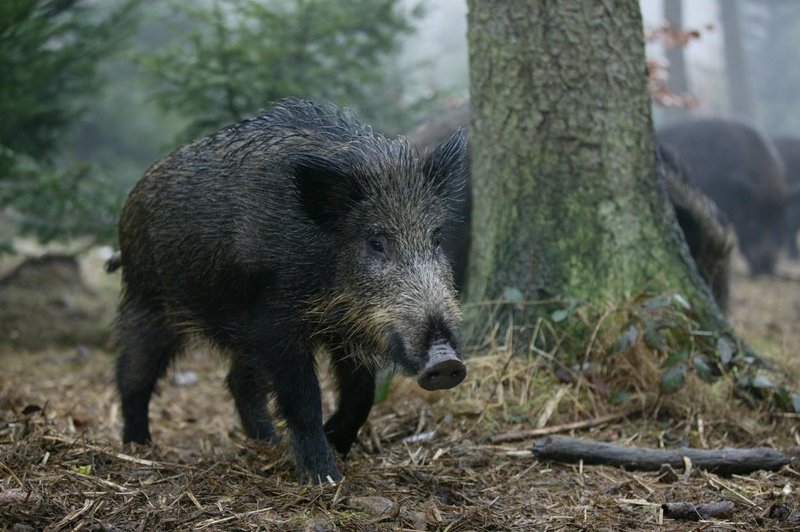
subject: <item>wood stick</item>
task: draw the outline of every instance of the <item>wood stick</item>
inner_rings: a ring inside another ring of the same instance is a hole
[[[664,516],[673,519],[695,521],[718,517],[725,517],[733,513],[735,506],[733,502],[729,501],[721,501],[712,503],[698,504],[696,505],[688,502],[666,503],[662,505]]]
[[[116,458],[122,460],[153,468],[190,468],[191,466],[176,463],[155,461],[134,457],[123,453],[119,453],[112,450],[90,444],[77,440],[72,439],[57,435],[45,435],[41,439],[67,444],[73,446],[80,446],[80,448],[91,451],[102,453]]]
[[[491,443],[500,443],[523,440],[530,438],[592,427],[627,417],[640,412],[639,409],[629,411],[609,414],[595,418],[570,423],[520,431],[511,431],[495,435],[490,438]]]
[[[672,450],[631,447],[560,436],[550,436],[535,440],[533,448],[533,455],[540,459],[572,463],[581,461],[588,465],[610,465],[624,467],[631,470],[641,470],[658,471],[663,464],[668,464],[674,468],[684,468],[684,457],[688,457],[694,467],[724,475],[743,474],[758,470],[777,470],[796,459],[775,449],[762,447],[758,448],[740,449],[727,448],[716,450],[685,448]]]

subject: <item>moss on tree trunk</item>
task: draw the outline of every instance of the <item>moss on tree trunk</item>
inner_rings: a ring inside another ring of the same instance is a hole
[[[620,299],[647,288],[679,290],[696,305],[717,313],[703,284],[691,266],[671,210],[656,173],[650,102],[647,90],[642,25],[637,0],[578,2],[472,0],[469,4],[469,29],[472,121],[471,128],[472,167],[474,183],[473,239],[468,294],[472,301],[498,298],[510,287],[529,295],[548,293],[584,300]]]
[[[638,346],[660,353],[661,393],[681,389],[690,367],[702,379],[712,379],[727,369],[750,398],[774,397],[780,407],[800,411],[800,395],[772,383],[782,381],[779,375],[758,370],[754,353],[737,339],[693,265],[657,172],[641,17],[637,0],[566,1],[544,0],[469,0],[468,30],[472,118],[470,126],[473,189],[472,240],[469,265],[467,326],[479,335],[486,324],[524,349],[553,342],[567,363],[586,362],[593,353],[602,357]],[[601,348],[594,342],[603,322],[613,312],[616,316]],[[500,299],[501,321],[493,320],[481,302]],[[566,319],[579,300],[606,311],[575,312],[576,319]],[[556,311],[541,302],[545,298],[571,304]],[[549,318],[552,339],[541,336],[541,318]],[[684,299],[652,297],[647,294],[679,293]]]

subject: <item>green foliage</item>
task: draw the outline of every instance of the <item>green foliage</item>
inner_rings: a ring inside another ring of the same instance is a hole
[[[407,14],[396,0],[355,0],[344,2],[332,0],[215,0],[201,3],[171,2],[173,23],[189,29],[185,38],[153,54],[142,55],[141,62],[157,81],[156,97],[163,108],[181,113],[191,121],[182,140],[187,140],[253,115],[273,101],[288,96],[331,102],[356,109],[364,120],[382,125],[382,130],[393,133],[405,130],[415,119],[414,106],[404,103],[403,75],[391,67],[403,38],[413,32],[412,21],[422,14],[418,7]]]
[[[404,10],[396,0],[357,0],[350,2],[314,0],[213,0],[145,3],[140,0],[16,0],[0,3],[0,191],[0,206],[21,231],[37,235],[42,241],[88,235],[98,242],[112,242],[115,237],[114,223],[125,194],[147,165],[161,156],[180,129],[182,141],[252,115],[276,99],[292,96],[331,101],[354,108],[369,122],[382,124],[384,132],[395,133],[409,128],[422,104],[408,103],[402,72],[392,67],[403,38],[413,32],[412,21],[421,14],[421,9]],[[143,24],[125,54],[118,53],[139,19]],[[152,75],[141,76],[128,61],[132,56]],[[0,252],[10,249],[7,242],[0,242]]]
[[[13,171],[15,178],[8,180],[0,188],[0,205],[13,206],[14,220],[22,234],[34,234],[43,242],[59,239],[63,240],[75,237],[90,236],[94,242],[111,242],[115,239],[116,215],[124,193],[118,184],[111,181],[109,177],[87,164],[75,163],[57,168],[37,164],[29,158],[17,157]]]
[[[675,393],[684,387],[685,383],[687,368],[685,364],[681,363],[666,369],[661,378],[661,391],[664,393]]]
[[[753,406],[764,399],[780,409],[800,412],[800,394],[786,386],[785,380],[764,367],[745,344],[736,341],[724,331],[705,330],[695,310],[681,294],[644,292],[630,298],[621,304],[594,304],[583,301],[553,297],[536,301],[525,301],[515,297],[497,301],[490,305],[467,305],[466,311],[478,309],[490,316],[486,330],[475,331],[472,343],[491,350],[501,343],[521,354],[544,356],[554,361],[559,377],[569,383],[584,379],[616,404],[626,404],[634,394],[645,391],[656,396],[679,393],[692,377],[710,383],[726,377],[736,383],[736,395]],[[534,322],[526,318],[534,311],[540,317]],[[507,289],[506,296],[516,294]],[[475,337],[487,339],[479,343]]]
[[[391,371],[383,370],[376,375],[376,390],[373,404],[377,405],[386,401],[389,397],[392,379],[393,375]]]
[[[89,98],[100,90],[94,74],[98,63],[116,48],[132,26],[134,9],[140,0],[121,0],[99,6],[93,2],[78,0],[16,0],[0,3],[0,148],[0,207],[12,207],[22,221],[23,229],[33,232],[43,240],[80,234],[95,234],[108,223],[97,223],[109,214],[106,181],[84,164],[69,165],[60,157],[59,144],[67,131],[81,115]]]
[[[0,145],[11,152],[39,159],[48,159],[53,156],[58,136],[79,114],[85,102],[79,98],[97,91],[94,74],[98,61],[110,52],[121,38],[120,28],[130,21],[129,16],[134,3],[129,1],[104,15],[80,0],[16,0],[0,3],[0,87]]]

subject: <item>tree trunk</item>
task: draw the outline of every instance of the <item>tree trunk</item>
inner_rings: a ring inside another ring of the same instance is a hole
[[[751,122],[755,119],[754,102],[750,78],[744,53],[740,21],[738,0],[719,0],[721,23],[723,29],[724,41],[725,64],[730,110],[737,116]]]
[[[800,34],[797,30],[800,25],[800,3],[795,0],[761,0],[760,4],[768,13],[767,24],[756,50],[751,67],[753,87],[759,106],[759,116],[766,131],[788,135],[800,136],[800,124],[797,119],[800,114],[800,102],[797,97],[797,89],[800,85],[800,71],[796,68],[787,68],[787,65],[797,65],[800,61]]]
[[[646,83],[643,31],[638,1],[576,2],[469,0],[469,34],[472,118],[470,135],[474,186],[473,229],[468,294],[471,301],[502,298],[510,287],[531,298],[553,295],[588,301],[620,300],[649,288],[677,290],[693,303],[696,311],[718,324],[720,313],[692,266],[662,187],[657,186],[651,113]]]
[[[668,88],[672,91],[683,96],[689,94],[689,85],[684,52],[684,46],[665,46],[666,57],[669,63],[668,72]],[[669,23],[671,31],[677,32],[683,30],[682,0],[664,0],[664,20]],[[667,109],[665,115],[669,123],[674,123],[686,120],[689,116],[689,109],[685,107],[674,107]]]

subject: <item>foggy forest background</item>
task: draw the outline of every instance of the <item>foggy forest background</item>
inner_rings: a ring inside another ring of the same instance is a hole
[[[459,0],[416,1],[362,0],[344,3],[320,0],[287,1],[224,0],[143,2],[127,0],[31,0],[5,3],[0,9],[0,112],[6,119],[0,129],[0,244],[7,251],[19,230],[45,241],[82,236],[94,243],[114,245],[116,217],[128,191],[149,165],[179,145],[254,114],[274,100],[287,96],[330,101],[356,110],[367,123],[386,135],[402,134],[438,108],[467,100],[466,2]],[[747,80],[753,95],[752,116],[743,116],[769,134],[800,135],[800,102],[796,96],[800,73],[796,68],[800,39],[800,3],[792,0],[742,0],[739,4]],[[697,102],[691,113],[696,116],[742,114],[730,109],[725,72],[723,36],[717,0],[684,1],[684,28],[701,33],[685,47],[690,94]],[[645,28],[657,28],[664,20],[662,0],[641,1]],[[648,43],[648,58],[666,57],[662,40]],[[670,109],[654,105],[656,126],[669,119]]]

